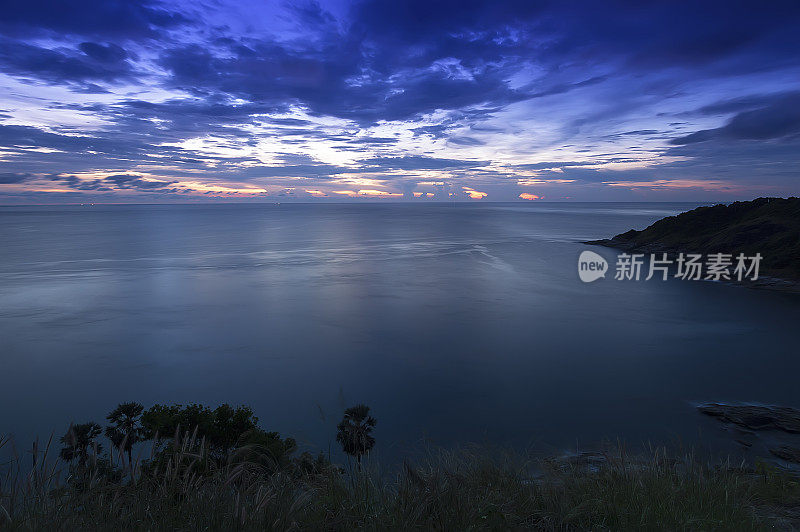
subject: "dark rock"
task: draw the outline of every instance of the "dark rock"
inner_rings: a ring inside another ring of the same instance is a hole
[[[787,446],[783,446],[776,448],[769,448],[770,453],[779,458],[786,461],[800,464],[800,449]]]
[[[698,406],[700,412],[746,429],[754,431],[771,430],[778,430],[790,433],[800,433],[800,410],[788,407],[752,405],[729,405],[714,403]]]

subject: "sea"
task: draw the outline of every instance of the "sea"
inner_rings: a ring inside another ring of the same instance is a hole
[[[775,404],[800,407],[799,295],[716,282],[673,279],[615,280],[613,270],[618,251],[582,243],[611,236],[696,207],[687,203],[421,203],[0,206],[0,435],[12,435],[18,449],[27,449],[35,438],[58,440],[72,422],[104,421],[105,415],[120,402],[250,405],[263,428],[296,438],[302,449],[336,455],[335,428],[345,408],[363,402],[377,419],[375,456],[398,461],[424,448],[478,444],[553,452],[582,451],[610,443],[632,447],[675,445],[739,452],[725,428],[697,412],[696,405],[709,401]],[[607,258],[610,273],[588,284],[578,278],[578,256],[587,249]]]

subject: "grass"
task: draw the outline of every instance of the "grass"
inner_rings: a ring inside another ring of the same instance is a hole
[[[364,468],[310,467],[277,463],[254,447],[234,451],[222,465],[208,467],[202,445],[187,434],[175,438],[167,460],[152,468],[145,459],[128,464],[123,454],[112,452],[110,464],[93,455],[86,467],[79,471],[53,457],[52,442],[32,449],[28,468],[19,457],[4,465],[0,488],[0,528],[10,530],[289,530],[528,529],[561,530],[734,530],[789,529],[800,526],[800,481],[789,473],[761,463],[756,468],[701,462],[691,455],[669,456],[661,449],[634,458],[617,451],[594,462],[542,458],[473,446],[452,451],[432,450],[415,465],[405,464],[394,474],[383,473],[368,461]]]

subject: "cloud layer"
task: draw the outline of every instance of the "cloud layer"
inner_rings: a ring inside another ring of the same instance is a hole
[[[488,200],[698,200],[797,194],[800,130],[800,5],[796,2],[674,2],[424,1],[291,2],[265,5],[261,2],[162,3],[154,0],[86,2],[8,1],[0,25],[0,202],[97,201],[178,201],[216,198],[330,200],[379,198]]]

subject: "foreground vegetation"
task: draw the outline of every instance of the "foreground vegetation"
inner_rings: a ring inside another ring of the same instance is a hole
[[[177,426],[171,439],[154,438],[148,458],[129,458],[125,435],[107,429],[111,452],[103,452],[99,443],[66,434],[61,452],[54,452],[54,442],[33,447],[30,468],[17,459],[6,465],[0,486],[0,528],[12,530],[139,529],[143,530],[356,529],[601,529],[793,529],[800,524],[800,483],[796,477],[765,464],[755,466],[704,463],[690,454],[671,456],[656,449],[644,457],[630,457],[619,451],[588,457],[547,459],[484,448],[464,448],[454,451],[430,451],[413,465],[407,463],[390,473],[382,472],[369,459],[349,461],[344,467],[332,464],[326,457],[297,452],[292,442],[272,433],[254,432],[247,421],[238,427],[246,429],[224,450],[226,438],[210,438],[214,424],[184,430]],[[205,412],[206,421],[232,419],[225,407],[215,419],[212,409],[193,407],[190,412]],[[167,407],[163,420],[186,414],[184,407]],[[339,428],[353,423],[356,412],[351,408]],[[361,428],[374,426],[375,419],[362,417]],[[252,412],[240,411],[238,421],[253,419]],[[111,426],[123,431],[127,425],[116,423]],[[99,426],[86,433],[98,435]],[[138,423],[126,427],[139,430]]]

